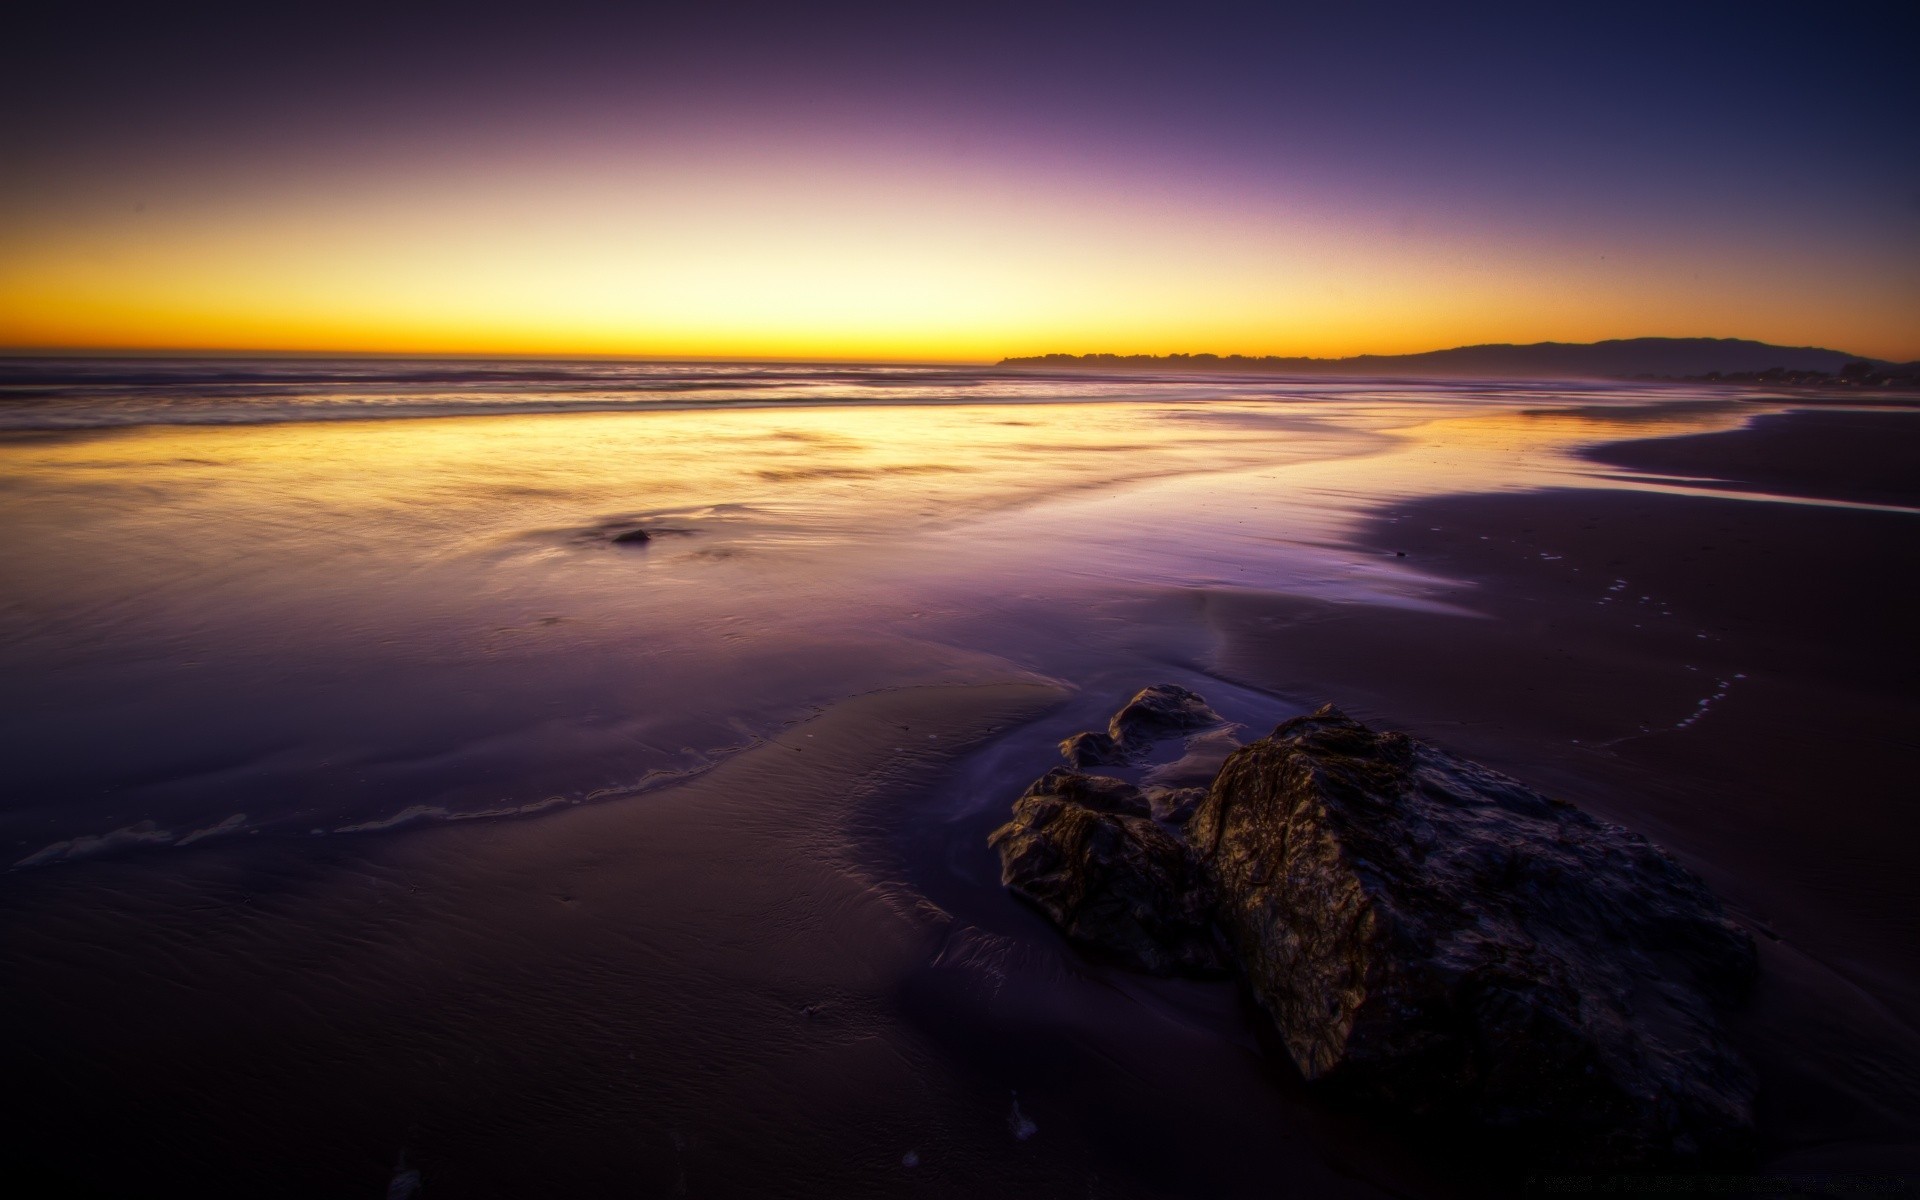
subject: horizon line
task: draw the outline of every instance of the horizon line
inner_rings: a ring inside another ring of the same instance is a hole
[[[1470,342],[1415,351],[1388,352],[1368,351],[1345,355],[1330,355],[1197,351],[1132,352],[1098,351],[1047,351],[1029,354],[1003,354],[996,358],[815,355],[622,353],[601,351],[484,351],[433,349],[401,350],[244,347],[90,346],[0,346],[0,358],[79,358],[180,359],[198,358],[263,359],[335,358],[381,360],[434,359],[696,363],[794,363],[959,366],[995,365],[1010,361],[1053,357],[1130,359],[1209,358],[1255,361],[1275,359],[1335,363],[1366,359],[1405,358],[1478,348],[1555,346],[1582,347],[1624,342],[1661,341],[1740,342],[1789,350],[1819,350],[1871,361],[1874,357],[1805,342],[1795,345],[1765,342],[1754,338],[1711,335],[1644,334],[1584,341]]]

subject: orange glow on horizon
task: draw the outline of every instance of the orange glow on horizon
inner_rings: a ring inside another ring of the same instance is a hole
[[[1471,343],[1710,335],[1820,345],[1887,358],[1920,358],[1909,302],[1897,281],[1863,282],[1805,255],[1756,259],[1719,244],[1567,245],[1521,231],[1459,229],[1412,238],[1375,213],[1297,197],[1219,195],[1176,181],[1125,190],[1081,179],[852,162],[826,167],[760,162],[751,168],[688,161],[614,170],[602,164],[547,163],[512,172],[476,165],[415,178],[401,173],[160,187],[153,202],[113,206],[16,195],[0,206],[0,346],[21,350],[273,351],[982,361],[1047,352],[1278,354],[1322,357],[1421,351]]]

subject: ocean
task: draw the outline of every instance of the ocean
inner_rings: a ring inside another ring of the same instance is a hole
[[[368,1195],[417,1170],[424,1194],[1265,1194],[1277,1172],[1313,1194],[1442,1195],[1513,1183],[1500,1166],[1324,1103],[1274,1061],[1231,982],[1140,980],[1083,959],[1001,890],[985,836],[1065,738],[1151,682],[1193,687],[1249,737],[1325,700],[1434,739],[1655,836],[1707,876],[1766,942],[1774,979],[1746,1038],[1819,1103],[1771,1109],[1769,1163],[1897,1162],[1920,1054],[1895,1012],[1915,993],[1912,889],[1891,857],[1912,821],[1898,801],[1899,736],[1915,704],[1893,652],[1909,565],[1869,551],[1910,536],[1911,495],[1856,497],[1719,466],[1714,447],[1771,435],[1846,466],[1909,444],[1908,409],[1810,408],[1794,396],[1655,384],[1076,375],[967,366],[336,359],[11,359],[0,366],[0,724],[9,1072],[41,1105],[26,1129],[29,1165],[77,1195],[189,1183],[201,1194]],[[1811,768],[1773,752],[1820,712],[1856,711],[1852,818],[1815,827]],[[1890,1065],[1865,1084],[1846,1071],[1868,1045]],[[1605,455],[1636,444],[1670,448],[1657,467]]]
[[[1546,458],[1571,433],[1522,414],[1553,405],[1627,404],[1646,389],[1373,385],[1065,376],[944,367],[322,360],[16,360],[0,369],[0,513],[12,568],[0,590],[0,669],[15,684],[4,714],[15,769],[0,828],[16,866],[256,834],[299,837],[378,832],[421,821],[528,815],[680,780],[825,704],[877,688],[935,679],[1078,676],[1033,634],[1103,590],[1257,586],[1391,604],[1417,603],[1425,584],[1418,570],[1339,549],[1338,532],[1371,504],[1446,488],[1485,457],[1453,465],[1408,453],[1403,428],[1494,416],[1538,434],[1501,471]],[[1152,522],[1107,520],[1118,489],[1155,497]],[[635,527],[652,531],[644,548],[609,540]],[[1284,467],[1301,485],[1267,486]]]

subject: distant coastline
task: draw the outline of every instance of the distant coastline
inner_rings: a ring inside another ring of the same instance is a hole
[[[1060,353],[1002,359],[1001,367],[1107,371],[1226,371],[1270,374],[1447,377],[1651,379],[1789,386],[1874,387],[1920,387],[1920,363],[1894,363],[1827,348],[1779,346],[1750,340],[1710,338],[1635,338],[1586,343],[1487,344],[1400,355],[1363,355],[1335,358],[1198,354],[1132,355]]]

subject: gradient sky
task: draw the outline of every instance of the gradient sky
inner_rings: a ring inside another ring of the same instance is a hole
[[[1662,335],[1745,337],[1920,359],[1920,90],[1910,66],[1916,7],[1668,3],[1648,6],[1138,5],[541,5],[40,5],[8,18],[9,63],[0,83],[0,346],[285,349],[975,359],[1051,351],[1339,354],[1411,351],[1465,343]]]

